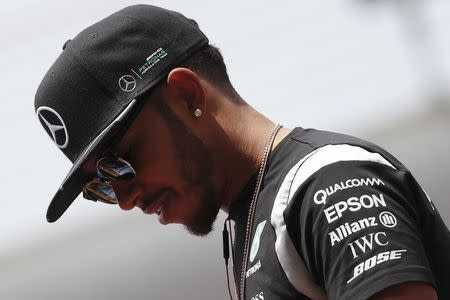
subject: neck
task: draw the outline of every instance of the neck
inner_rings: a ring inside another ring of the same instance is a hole
[[[271,134],[274,129],[276,124],[250,106],[240,106],[239,108],[229,112],[224,113],[225,116],[232,116],[221,122],[219,117],[218,120],[222,127],[226,136],[225,140],[226,144],[217,145],[222,159],[222,169],[226,179],[221,188],[222,202],[221,209],[228,213],[231,204],[236,200],[240,193],[253,175],[259,170],[266,146]],[[291,130],[283,127],[275,137],[272,148],[273,150],[279,143]]]

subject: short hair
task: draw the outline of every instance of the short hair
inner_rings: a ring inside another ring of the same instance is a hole
[[[172,67],[174,68],[181,67],[189,69],[196,73],[203,79],[207,81],[213,85],[231,101],[236,104],[247,104],[245,102],[234,88],[229,78],[223,56],[218,48],[213,45],[208,44],[190,55],[183,61]],[[164,78],[151,89],[139,97],[145,98],[150,97],[155,90],[164,87],[168,73]],[[198,26],[197,22],[192,19],[188,19],[197,26]],[[150,101],[154,103],[156,101]]]
[[[212,45],[207,45],[192,55],[178,66],[188,68],[219,89],[222,93],[230,98],[234,102],[238,103],[243,102],[243,100],[234,88],[230,81],[224,61],[223,57],[218,48]]]
[[[215,86],[232,101],[239,104],[243,104],[245,102],[234,88],[230,81],[224,59],[219,49],[215,46],[209,44],[194,53],[176,67],[184,67],[190,69]],[[197,22],[192,19],[189,20],[198,26]]]

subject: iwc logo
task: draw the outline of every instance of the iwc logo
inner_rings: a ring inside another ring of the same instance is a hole
[[[52,138],[56,145],[61,149],[65,149],[69,142],[69,138],[66,126],[61,116],[53,109],[45,106],[42,106],[37,109],[37,112],[36,112],[41,123],[48,133]]]
[[[259,223],[255,231],[255,233],[252,244],[250,252],[250,262],[253,262],[258,252],[260,244],[260,239],[267,220],[263,221],[264,222]]]
[[[119,86],[122,90],[126,92],[130,92],[134,90],[136,86],[136,81],[134,77],[130,75],[123,75],[119,80],[118,82]]]

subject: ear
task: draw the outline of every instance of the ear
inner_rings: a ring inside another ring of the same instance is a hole
[[[189,69],[180,67],[172,70],[169,74],[167,78],[167,86],[174,94],[179,100],[183,102],[179,104],[184,104],[188,111],[187,112],[190,116],[194,116],[194,111],[197,109],[201,109],[204,114],[206,112],[205,93],[204,87],[198,75],[194,72]]]

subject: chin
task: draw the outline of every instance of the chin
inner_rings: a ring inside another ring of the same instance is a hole
[[[184,224],[184,226],[189,233],[196,236],[203,237],[209,234],[214,228],[214,224],[217,217],[217,214],[214,215],[206,216],[205,215],[194,218],[192,220],[189,224]]]
[[[216,196],[211,187],[210,187],[199,193],[200,195],[196,200],[194,205],[195,209],[191,212],[189,217],[184,220],[183,224],[187,231],[193,235],[202,237],[208,235],[214,228],[214,224],[220,210],[220,206]]]
[[[213,228],[212,224],[211,226],[207,228],[201,227],[196,227],[185,225],[185,229],[192,235],[200,237],[204,237],[208,235],[213,229]]]

